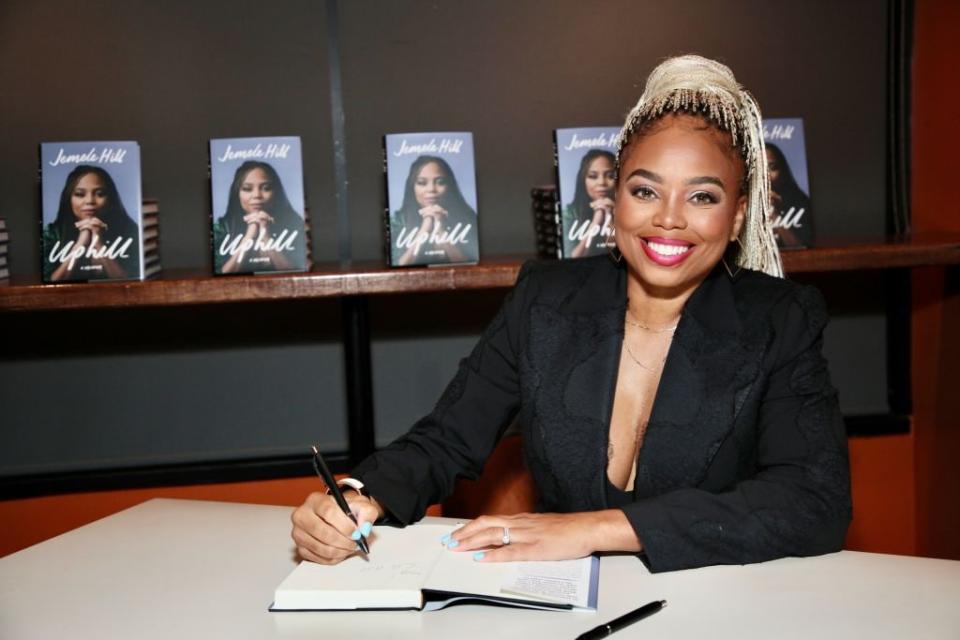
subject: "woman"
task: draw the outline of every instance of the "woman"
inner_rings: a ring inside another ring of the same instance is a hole
[[[614,189],[616,173],[615,158],[612,153],[601,149],[592,149],[583,156],[576,178],[574,199],[564,209],[564,241],[566,251],[570,257],[575,258],[606,252],[614,246],[613,233],[611,224],[614,205]]]
[[[802,225],[806,228],[804,236],[812,237],[812,217],[810,213],[810,199],[798,185],[782,150],[776,144],[766,143],[765,147],[766,151],[767,165],[771,186],[770,190],[772,226],[781,247],[795,247],[804,245],[796,228]]]
[[[391,222],[392,255],[397,266],[416,264],[477,262],[478,258],[477,225],[477,214],[464,199],[452,169],[446,161],[439,157],[425,155],[419,157],[412,163],[405,185],[403,203],[395,213]]]
[[[260,271],[284,271],[304,268],[306,251],[303,215],[297,212],[290,203],[277,171],[267,162],[247,161],[239,166],[231,183],[226,212],[214,225],[214,250],[217,273],[230,273]]]
[[[347,493],[351,508],[361,524],[387,517],[405,524],[421,517],[428,505],[451,493],[457,476],[476,477],[504,429],[516,415],[522,428],[525,460],[540,494],[540,513],[479,517],[444,541],[452,550],[472,552],[478,561],[566,559],[598,552],[639,552],[654,572],[723,563],[744,563],[838,551],[850,520],[849,474],[844,426],[821,352],[822,330],[827,320],[821,296],[814,289],[782,280],[780,258],[767,221],[768,186],[759,111],[725,66],[693,55],[665,61],[649,77],[643,96],[628,117],[619,137],[615,256],[525,265],[513,291],[434,409],[406,435],[361,463],[353,474],[365,487]],[[316,493],[294,512],[292,536],[303,559],[334,564],[353,552],[355,526],[326,495]]]
[[[44,230],[44,248],[49,252],[44,258],[44,278],[50,282],[110,278],[117,279],[139,277],[139,228],[129,216],[122,202],[115,183],[109,173],[100,167],[80,164],[68,175],[60,197],[57,216]]]

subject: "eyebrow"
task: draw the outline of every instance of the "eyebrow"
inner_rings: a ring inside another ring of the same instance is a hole
[[[723,181],[716,177],[712,176],[698,176],[687,180],[684,185],[689,186],[703,184],[712,184],[717,186],[722,189],[725,189]],[[630,173],[627,179],[636,176],[644,177],[661,185],[664,181],[663,177],[656,173],[645,169],[639,168]]]
[[[689,186],[701,184],[712,184],[717,186],[722,189],[725,189],[723,182],[719,178],[711,176],[700,176],[687,180],[685,184]]]
[[[638,168],[632,172],[627,177],[627,179],[637,176],[643,177],[658,183],[663,183],[663,178],[658,174],[642,168]]]

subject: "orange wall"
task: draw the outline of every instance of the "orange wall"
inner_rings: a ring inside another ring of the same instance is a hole
[[[914,523],[915,517],[914,488],[913,441],[912,434],[851,438],[849,442],[853,506],[853,519],[847,537],[845,547],[853,550],[911,555],[916,552]]]
[[[944,268],[916,269],[913,275],[913,326],[912,359],[914,410],[914,447],[917,554],[960,559],[960,392],[960,334],[960,266],[950,267],[953,283]],[[920,0],[916,1],[912,109],[912,220],[915,231],[960,231],[960,204],[955,196],[957,155],[960,151],[960,127],[957,122],[956,106],[960,101],[960,89],[956,81],[960,55],[957,39],[960,34],[960,3],[944,0]]]

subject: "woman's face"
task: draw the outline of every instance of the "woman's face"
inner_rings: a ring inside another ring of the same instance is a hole
[[[420,207],[437,204],[441,201],[448,187],[448,179],[442,168],[435,162],[430,162],[421,167],[414,182],[414,194],[417,202]]]
[[[622,157],[614,220],[616,242],[634,277],[646,288],[672,295],[679,295],[696,287],[720,260],[729,242],[738,235],[746,210],[746,198],[740,192],[743,169],[742,162],[732,147],[729,135],[706,126],[702,119],[686,115],[665,116],[650,132],[631,141]]]
[[[78,180],[71,194],[71,203],[73,214],[79,219],[98,217],[107,202],[106,186],[100,176],[95,173],[87,173]]]
[[[266,172],[259,167],[251,170],[247,173],[240,185],[239,196],[241,207],[247,213],[252,213],[260,211],[267,207],[274,194],[274,186]]]
[[[585,175],[585,185],[587,193],[591,201],[611,197],[613,193],[615,178],[615,171],[613,163],[606,157],[601,156],[594,159],[590,164]]]
[[[777,184],[780,174],[780,167],[775,154],[771,149],[767,148],[766,153],[767,165],[769,177],[771,184]]]

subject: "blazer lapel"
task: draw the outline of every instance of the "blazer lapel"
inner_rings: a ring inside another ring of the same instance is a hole
[[[710,273],[687,302],[671,346],[658,389],[638,463],[635,495],[640,498],[660,494],[682,486],[697,486],[704,477],[715,454],[732,429],[737,414],[756,377],[767,341],[756,336],[745,337],[736,307],[731,278],[720,268]]]
[[[532,305],[531,314],[537,342],[535,369],[542,371],[537,390],[537,437],[544,442],[543,452],[564,505],[575,505],[574,511],[603,508],[606,473],[606,445],[623,333],[623,319],[626,307],[626,288],[624,270],[610,261],[593,268],[588,268],[572,294],[558,304]]]

